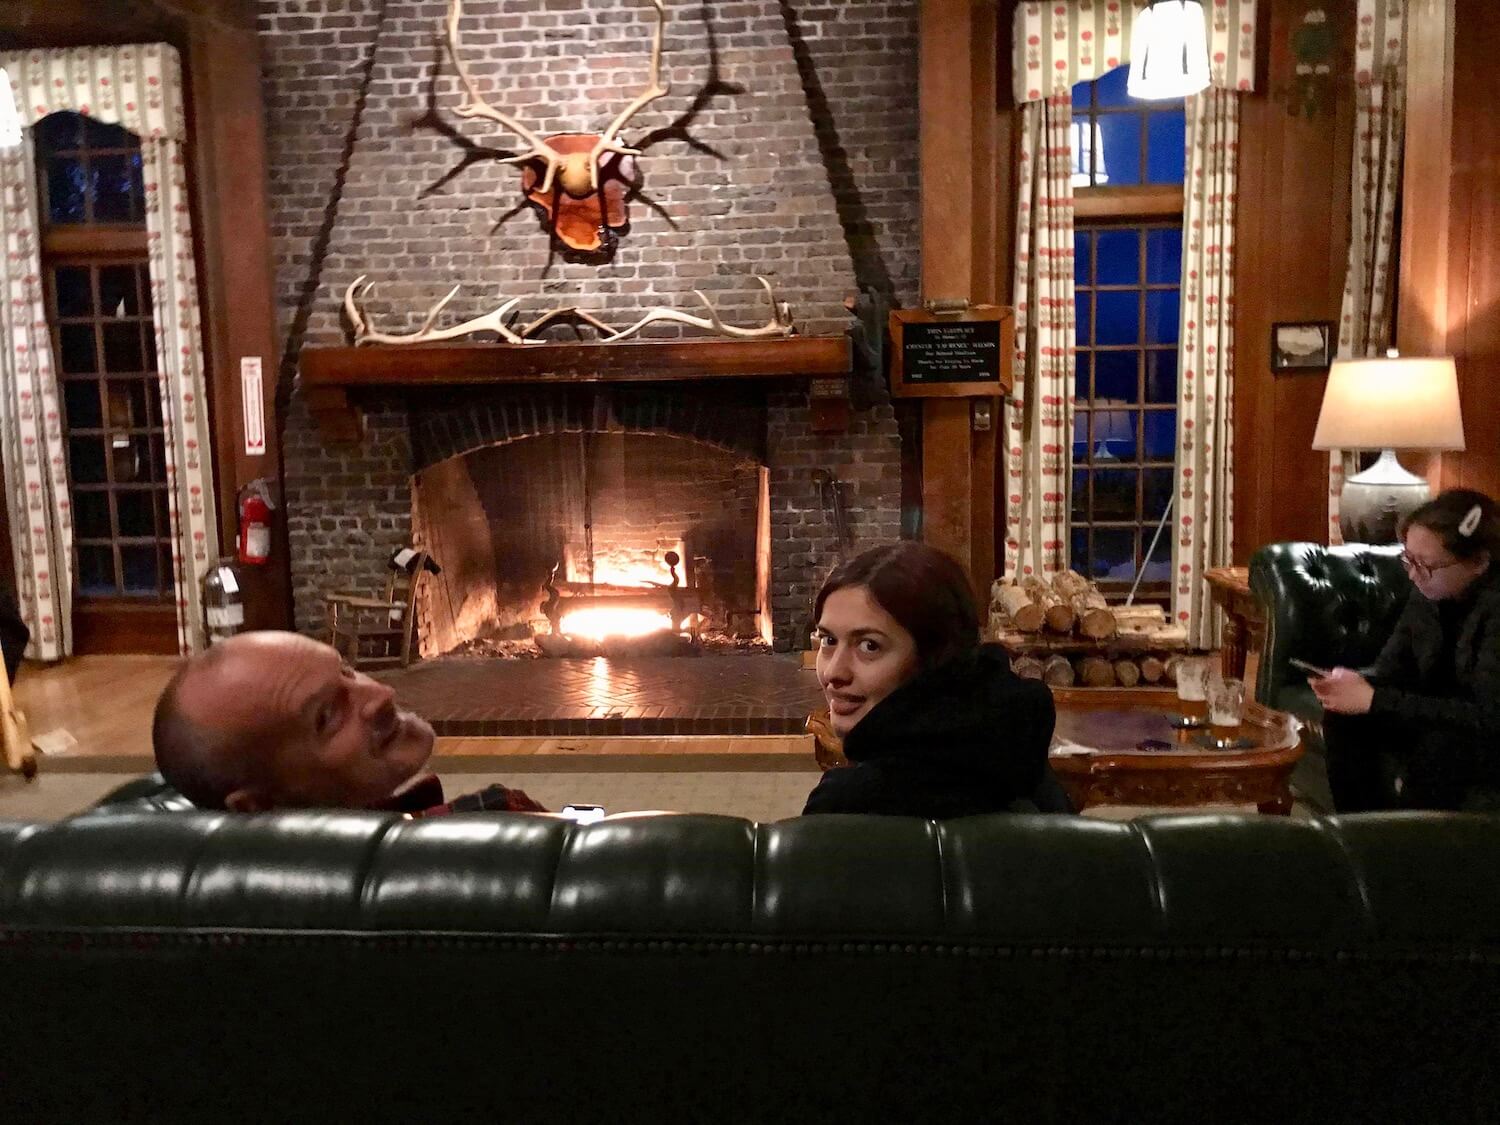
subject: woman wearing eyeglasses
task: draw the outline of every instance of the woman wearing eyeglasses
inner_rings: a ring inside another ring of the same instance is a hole
[[[1363,674],[1340,666],[1325,677],[1313,677],[1310,684],[1326,712],[1324,725],[1330,786],[1338,812],[1393,808],[1458,809],[1475,783],[1500,785],[1500,565],[1500,523],[1494,501],[1480,492],[1459,489],[1444,492],[1411,513],[1401,522],[1402,561],[1414,587],[1406,608],[1374,665]]]

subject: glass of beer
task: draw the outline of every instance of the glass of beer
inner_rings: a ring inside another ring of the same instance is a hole
[[[1207,687],[1207,699],[1210,724],[1215,728],[1226,730],[1238,728],[1242,722],[1245,696],[1244,681],[1234,678],[1214,679]]]
[[[1184,715],[1202,720],[1207,710],[1206,702],[1210,668],[1210,658],[1203,656],[1187,656],[1179,659],[1176,664],[1176,686],[1177,694]]]

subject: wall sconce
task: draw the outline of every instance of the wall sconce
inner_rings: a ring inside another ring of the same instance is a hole
[[[1197,93],[1209,85],[1209,62],[1205,16],[1200,0],[1154,0],[1136,13],[1132,29],[1131,60],[1127,81],[1127,92],[1130,97],[1146,100],[1179,98]]]

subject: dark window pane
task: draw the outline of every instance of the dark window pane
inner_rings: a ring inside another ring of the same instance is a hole
[[[98,381],[90,380],[65,380],[63,384],[65,415],[65,425],[70,429],[98,428],[103,424]]]
[[[105,369],[110,372],[139,372],[143,370],[140,326],[136,320],[121,322],[106,322],[103,327],[105,359]]]
[[[120,548],[123,576],[123,590],[129,594],[156,594],[160,588],[159,566],[161,561],[158,546],[125,545]]]
[[[1146,231],[1146,281],[1150,284],[1176,284],[1180,282],[1182,257],[1182,233],[1180,228],[1153,228]]]
[[[1107,230],[1098,233],[1097,283],[1101,285],[1137,285],[1140,281],[1139,233],[1135,230]]]
[[[1143,582],[1153,584],[1166,583],[1170,578],[1171,566],[1169,536],[1164,535],[1162,539],[1158,544],[1151,558],[1143,568]]]
[[[1160,519],[1172,495],[1174,470],[1169,468],[1158,468],[1143,470],[1143,486],[1142,519],[1154,528],[1155,522]],[[1164,531],[1164,538],[1170,537]]]
[[[1075,112],[1075,116],[1081,116],[1089,108],[1091,100],[1091,88],[1093,84],[1090,80],[1076,83],[1072,87],[1072,106]]]
[[[1147,182],[1159,184],[1182,183],[1185,175],[1185,119],[1183,109],[1153,111],[1148,118],[1148,163]]]
[[[156,533],[155,523],[154,492],[145,490],[120,490],[115,493],[121,537],[153,537]]]
[[[59,358],[61,370],[64,374],[93,373],[96,369],[94,329],[91,324],[68,324],[59,326],[60,352]]]
[[[91,117],[81,116],[84,127],[85,144],[91,149],[116,148],[133,148],[139,146],[139,139],[135,134],[116,124],[106,124]]]
[[[78,549],[79,575],[79,592],[86,595],[110,595],[118,592],[114,569],[113,551],[111,547],[81,545]]]
[[[1128,96],[1126,88],[1128,75],[1128,66],[1120,66],[1110,70],[1093,82],[1093,84],[1099,106],[1128,106],[1132,104]]]
[[[1097,469],[1093,474],[1093,516],[1095,520],[1132,521],[1137,520],[1137,471],[1133,469]]]
[[[1075,292],[1075,339],[1078,343],[1086,346],[1091,342],[1090,303],[1091,294],[1087,292]]]
[[[74,529],[78,539],[109,539],[113,534],[110,522],[108,493],[104,491],[76,491],[73,497]]]
[[[1075,285],[1086,285],[1091,284],[1090,271],[1090,233],[1075,231]]]
[[[1095,294],[1097,320],[1095,342],[1100,345],[1125,345],[1139,342],[1140,332],[1138,291],[1124,292],[1100,292]]]
[[[1071,568],[1082,573],[1089,573],[1088,531],[1086,527],[1074,527],[1071,532],[1070,557],[1068,561]]]
[[[1073,431],[1073,457],[1076,462],[1084,462],[1088,455],[1089,447],[1088,442],[1089,412],[1083,410],[1075,411]]]
[[[1145,418],[1145,457],[1151,460],[1173,460],[1176,443],[1176,409],[1147,411]]]
[[[90,483],[100,483],[106,480],[104,445],[103,439],[96,437],[72,437],[69,441],[69,464],[71,479],[75,484]]]
[[[137,292],[137,268],[132,265],[106,266],[99,270],[99,280],[101,312],[104,317],[134,317],[140,315],[139,302]]]
[[[1150,344],[1175,344],[1178,339],[1180,307],[1179,290],[1151,290],[1146,292],[1146,342]]]
[[[108,381],[109,425],[112,429],[144,428],[152,424],[148,415],[148,383],[141,379],[121,379]]]
[[[129,223],[134,217],[131,167],[127,156],[112,154],[94,157],[90,166],[94,221],[102,223]]]
[[[142,303],[140,315],[150,317],[152,313],[152,304],[150,280],[147,265],[141,264],[136,267],[138,290]]]
[[[53,224],[70,224],[81,223],[86,220],[85,204],[86,182],[84,167],[79,159],[72,157],[54,157],[48,162],[47,175],[47,197],[46,222]]]
[[[57,314],[61,317],[87,317],[93,314],[93,301],[90,280],[90,269],[85,266],[59,266],[53,272],[54,287],[56,298]]]
[[[142,332],[143,368],[144,372],[153,373],[158,370],[157,355],[157,341],[155,331],[150,321],[142,321],[141,324]]]
[[[156,483],[164,483],[166,480],[163,438],[159,435],[154,435],[149,438],[151,480]],[[138,438],[137,441],[143,440]]]
[[[56,112],[43,117],[34,127],[33,136],[35,144],[39,153],[48,153],[66,149],[80,148],[82,119],[81,115],[68,112]]]
[[[1123,410],[1094,410],[1093,415],[1093,450],[1095,461],[1132,461],[1136,459],[1138,412]]]
[[[1140,184],[1141,180],[1141,117],[1132,113],[1102,115],[1098,118],[1103,148],[1101,166],[1096,169],[1098,182],[1114,186]]]
[[[1089,473],[1086,469],[1074,468],[1072,475],[1071,519],[1076,521],[1089,519],[1089,500],[1088,487]]]
[[[142,435],[132,436],[116,434],[110,440],[114,480],[118,483],[146,483],[164,479],[164,472],[159,472],[153,457],[159,450],[152,444],[159,445],[159,440]]]
[[[1126,582],[1133,578],[1135,570],[1135,547],[1136,533],[1135,529],[1099,528],[1095,527],[1093,537],[1093,555],[1090,569],[1091,577]]]
[[[1092,368],[1092,353],[1081,353],[1076,356],[1075,387],[1075,397],[1077,401],[1086,403],[1090,396],[1090,372]]]
[[[170,535],[170,521],[166,491],[161,489],[153,490],[156,524],[159,536],[165,537]],[[172,567],[170,557],[170,545],[167,546],[169,556],[163,574],[172,574]]]
[[[1134,351],[1095,352],[1095,381],[1094,394],[1096,402],[1134,403],[1139,401],[1138,362],[1138,353]]]
[[[1150,403],[1172,404],[1176,402],[1177,394],[1177,351],[1173,349],[1166,349],[1146,352],[1146,373],[1145,402]]]

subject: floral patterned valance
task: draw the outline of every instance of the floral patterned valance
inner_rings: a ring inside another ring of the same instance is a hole
[[[52,112],[76,111],[105,123],[121,125],[143,138],[165,138],[185,142],[186,132],[180,59],[174,47],[161,43],[0,53],[0,63],[9,77],[22,125],[29,127]]]
[[[1100,76],[1130,60],[1130,36],[1135,0],[1026,0],[1016,6],[1013,23],[1013,81],[1015,101],[1020,104],[1054,94],[1067,95],[1074,84]],[[1232,90],[1253,90],[1256,0],[1203,0],[1208,23],[1211,85]],[[1387,4],[1399,4],[1399,0],[1382,0]]]
[[[1380,76],[1393,68],[1398,71],[1404,70],[1405,0],[1359,0],[1357,17],[1358,23],[1356,38],[1356,82],[1362,87],[1374,81],[1383,81]]]

